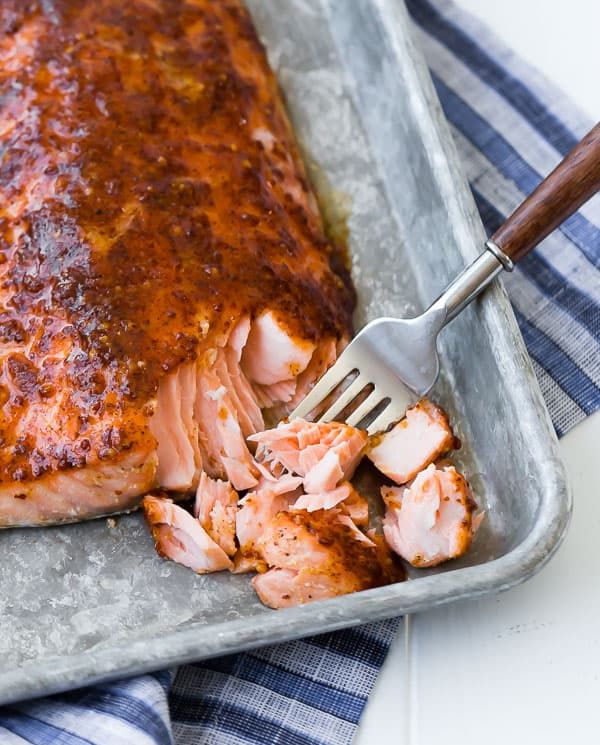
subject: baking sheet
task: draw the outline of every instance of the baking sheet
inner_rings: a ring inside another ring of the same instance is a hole
[[[479,502],[489,513],[472,550],[464,559],[435,570],[420,571],[411,581],[277,613],[261,606],[246,577],[223,573],[201,577],[157,557],[139,514],[56,528],[3,531],[0,540],[0,703],[70,688],[84,684],[413,611],[458,598],[508,587],[526,578],[543,565],[558,544],[568,522],[570,500],[554,437],[535,379],[504,292],[498,284],[443,332],[441,344],[443,375],[434,396],[448,408],[465,447],[457,460],[468,472]],[[398,0],[249,0],[250,7],[280,81],[314,180],[327,185],[328,204],[348,213],[354,278],[359,294],[358,326],[375,316],[413,314],[440,291],[450,277],[479,252],[484,235],[420,54],[414,46],[405,9]]]

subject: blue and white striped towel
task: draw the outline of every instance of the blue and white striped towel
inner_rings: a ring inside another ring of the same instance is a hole
[[[181,667],[173,682],[171,673],[159,673],[0,709],[0,744],[73,745],[176,745],[241,745],[245,743],[296,745],[345,745],[351,741],[360,716],[398,624],[395,620]],[[408,5],[484,222],[490,234],[591,126],[561,95],[505,48],[480,24],[444,0],[408,0]],[[526,342],[559,436],[600,407],[600,200],[596,196],[505,279]]]

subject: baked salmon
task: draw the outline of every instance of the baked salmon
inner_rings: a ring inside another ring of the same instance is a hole
[[[446,412],[438,406],[427,399],[423,399],[407,411],[405,418],[396,424],[389,432],[372,436],[367,455],[376,468],[398,484],[407,483],[441,455],[458,446],[460,442],[455,438]]]
[[[239,549],[235,557],[235,571],[240,573],[258,569],[264,569],[265,565],[261,552],[257,547],[259,541],[273,518],[280,512],[288,510],[291,504],[299,496],[300,478],[284,474],[276,480],[262,479],[256,490],[248,493],[240,502],[236,517],[236,534],[238,541]]]
[[[259,444],[261,460],[275,466],[280,466],[301,477],[304,490],[309,494],[329,492],[335,489],[341,481],[350,479],[362,457],[364,448],[368,439],[366,432],[342,423],[335,422],[313,423],[300,418],[296,418],[289,422],[282,422],[276,428],[252,435],[247,440]]]
[[[384,534],[389,545],[395,552],[416,567],[429,567],[464,554],[470,547],[473,535],[481,520],[481,516],[473,517],[476,505],[471,496],[466,480],[453,466],[438,468],[433,463],[416,476],[409,488],[393,487],[382,487],[381,492],[386,505],[386,513],[384,519]]]
[[[349,481],[344,481],[332,490],[314,494],[301,494],[291,506],[292,510],[305,510],[310,513],[319,510],[328,510],[338,506],[344,514],[350,517],[354,524],[361,526],[369,525],[369,508],[368,501],[354,487]]]
[[[205,565],[215,547],[234,560],[226,566],[217,563],[214,571],[225,568],[237,573],[256,571],[252,584],[263,603],[275,609],[316,601],[406,578],[393,553],[417,567],[430,567],[466,553],[485,513],[474,515],[477,507],[464,476],[448,461],[429,462],[457,444],[445,412],[425,399],[410,410],[402,423],[374,443],[379,448],[376,463],[402,482],[415,472],[414,479],[402,486],[381,486],[384,505],[383,535],[370,526],[369,503],[349,481],[363,453],[368,435],[342,423],[313,423],[300,419],[280,423],[277,427],[247,437],[257,445],[254,464],[259,474],[257,484],[239,500],[230,482],[210,479],[203,471],[197,493],[194,513],[199,519],[197,525],[190,514],[184,519],[168,498],[159,510],[156,498],[148,496],[143,502],[160,554],[197,569]],[[205,531],[205,543],[200,542],[199,527]],[[186,531],[185,541],[180,537],[183,527]]]
[[[135,508],[143,495],[155,489],[193,493],[203,476],[241,490],[255,489],[263,475],[246,438],[264,428],[263,412],[291,410],[332,362],[350,334],[354,298],[342,252],[327,240],[274,79],[248,13],[238,0],[3,0],[0,9],[0,525],[35,525],[74,521]],[[218,498],[201,522],[231,553],[230,503]]]
[[[368,526],[369,522],[369,504],[366,498],[361,494],[357,490],[351,483],[349,496],[344,499],[340,506],[342,510],[349,516],[355,525],[362,527]]]
[[[147,495],[143,501],[145,516],[153,536],[157,552],[161,555],[185,566],[200,574],[232,568],[232,563],[223,548],[214,541],[201,525],[199,520],[171,500],[161,496]]]
[[[209,535],[229,556],[233,556],[236,551],[235,537],[236,515],[238,504],[238,495],[229,482],[211,479],[203,472],[200,477],[194,505],[194,515]]]
[[[291,512],[280,512],[270,523],[258,543],[258,547],[270,569],[254,578],[252,583],[262,602],[272,608],[282,608],[314,601],[374,587],[404,578],[403,570],[390,562],[382,561],[380,555],[381,548],[355,527],[349,517],[342,515],[336,510],[322,510],[311,514],[305,511]]]

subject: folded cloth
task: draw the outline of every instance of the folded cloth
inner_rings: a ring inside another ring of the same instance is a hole
[[[262,745],[345,745],[351,742],[362,711],[400,619],[380,623],[181,667],[172,683],[171,673],[148,675],[0,709],[0,744],[33,743],[40,745],[181,745],[258,743]],[[408,0],[408,5],[477,204],[490,234],[591,126],[562,95],[497,41],[482,25],[445,0]],[[596,196],[504,279],[556,430],[561,435],[600,406],[600,200]]]

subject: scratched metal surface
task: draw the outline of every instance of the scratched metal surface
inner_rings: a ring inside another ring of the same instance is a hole
[[[139,515],[120,516],[112,528],[106,519],[66,527],[5,531],[0,534],[0,703],[116,677],[425,608],[454,599],[505,588],[525,579],[541,567],[559,543],[568,522],[570,501],[554,438],[530,364],[502,287],[496,286],[444,332],[441,347],[444,372],[435,396],[449,408],[465,446],[459,457],[488,516],[470,555],[437,571],[415,572],[408,582],[277,613],[260,606],[247,577],[224,573],[202,577],[157,557]],[[328,200],[348,210],[354,279],[360,294],[357,325],[379,315],[405,315],[417,311],[479,250],[484,235],[420,54],[414,47],[405,11],[399,0],[250,0],[249,5],[277,72],[316,183],[328,182]]]

